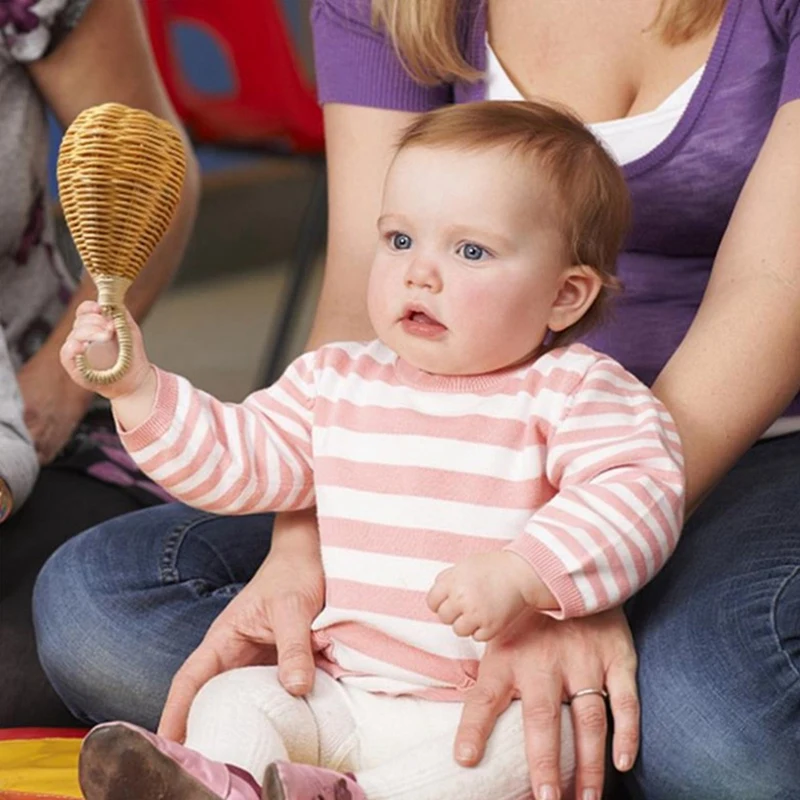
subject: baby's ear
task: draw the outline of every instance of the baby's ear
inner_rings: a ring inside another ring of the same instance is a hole
[[[571,327],[578,322],[591,307],[603,286],[603,279],[594,267],[586,265],[576,265],[565,269],[561,279],[561,285],[552,307],[548,325],[550,330],[557,333]]]

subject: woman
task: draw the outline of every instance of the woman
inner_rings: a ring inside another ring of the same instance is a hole
[[[654,800],[794,797],[800,776],[797,749],[800,576],[800,404],[794,399],[800,387],[800,252],[800,159],[796,151],[800,114],[800,5],[796,0],[606,0],[581,4],[580,14],[562,0],[491,0],[487,3],[446,0],[384,0],[370,4],[363,0],[317,0],[314,11],[318,82],[325,107],[331,210],[327,272],[313,340],[364,337],[363,290],[382,178],[398,131],[418,112],[448,102],[521,95],[563,102],[587,120],[623,165],[634,203],[633,229],[619,269],[627,288],[612,322],[588,343],[608,351],[653,385],[678,422],[685,448],[692,516],[674,558],[628,609],[640,661],[642,750],[627,782],[634,796]],[[619,615],[558,627],[539,621],[486,655],[479,688],[466,708],[459,743],[466,761],[475,759],[494,716],[516,688],[528,710],[528,749],[536,797],[555,797],[557,705],[583,689],[607,687],[615,720],[614,763],[626,769],[636,752],[636,700],[631,688],[627,625]],[[227,666],[264,657],[256,642],[277,638],[289,657],[282,671],[287,681],[307,664],[300,628],[275,612],[281,602],[307,620],[318,586],[305,571],[295,593],[285,588],[298,551],[314,552],[309,534],[295,537],[285,558],[272,559],[215,624],[176,680],[161,729],[178,735],[187,699],[206,677]],[[39,608],[51,608],[72,580],[71,599],[99,626],[110,618],[96,610],[99,589],[79,569],[80,557],[125,535],[113,526],[91,532],[53,560],[41,578]],[[74,645],[73,611],[62,615],[63,630],[41,638],[42,654],[63,694],[93,718],[114,715],[77,674],[87,659],[73,650],[65,666],[56,648]],[[605,718],[601,701],[573,705],[581,799],[600,795]],[[170,540],[158,526],[170,523],[175,541],[182,514],[176,509],[138,517],[149,547],[161,553]],[[120,557],[114,566],[127,574],[121,587],[153,586]],[[206,523],[206,539],[219,547],[224,522]],[[129,602],[120,611],[146,627]],[[202,597],[193,607],[198,617],[208,609]]]
[[[94,524],[134,510],[163,502],[166,496],[137,472],[124,456],[106,409],[92,406],[92,395],[77,389],[59,367],[58,355],[78,303],[96,294],[90,278],[75,281],[58,252],[53,225],[46,208],[48,131],[45,112],[48,107],[64,127],[84,108],[112,100],[145,108],[178,124],[154,69],[137,0],[57,0],[35,3],[20,0],[0,2],[0,204],[0,526],[0,727],[75,722],[53,692],[37,663],[30,607],[34,578],[47,557],[68,538]],[[180,210],[166,240],[128,296],[133,313],[141,319],[168,282],[180,259],[193,222],[198,194],[198,169],[191,157]]]

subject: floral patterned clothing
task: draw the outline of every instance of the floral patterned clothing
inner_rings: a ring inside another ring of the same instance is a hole
[[[79,21],[91,0],[0,0],[0,334],[5,340],[13,370],[17,370],[39,349],[63,314],[77,283],[57,249],[54,223],[47,211],[47,169],[49,136],[45,102],[32,81],[26,66],[50,54]],[[166,495],[142,476],[121,448],[114,434],[109,412],[94,409],[54,465],[83,471],[107,482],[118,484],[141,496],[145,504],[162,501]],[[5,385],[16,380],[7,367],[0,379]]]

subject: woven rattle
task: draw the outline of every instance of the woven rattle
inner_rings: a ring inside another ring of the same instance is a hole
[[[119,343],[119,355],[115,366],[104,370],[92,369],[83,355],[76,357],[76,364],[86,379],[97,384],[108,384],[120,379],[131,365],[132,339],[124,308],[124,297],[129,287],[146,263],[169,227],[179,202],[186,165],[186,155],[182,139],[173,126],[145,111],[109,103],[84,110],[74,121],[65,134],[60,149],[57,168],[60,198],[66,221],[84,265],[97,286],[99,303],[105,315],[113,319]]]

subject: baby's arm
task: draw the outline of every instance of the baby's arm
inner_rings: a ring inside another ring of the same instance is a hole
[[[460,635],[472,635],[479,640],[491,639],[528,606],[560,618],[589,615],[624,602],[653,577],[675,548],[682,526],[685,483],[681,450],[676,427],[665,409],[647,388],[612,360],[602,358],[588,371],[548,439],[546,475],[558,493],[532,516],[523,534],[507,546],[504,551],[473,556],[440,574],[429,596],[429,606]]]
[[[104,367],[116,358],[115,333],[95,302],[81,305],[73,330],[62,349],[62,362],[74,381],[110,399],[123,445],[142,470],[178,499],[192,506],[217,513],[240,514],[307,508],[314,505],[313,478],[311,460],[311,429],[314,386],[312,353],[297,360],[274,386],[251,395],[241,404],[223,403],[192,386],[186,379],[154,368],[146,357],[139,328],[129,317],[133,336],[133,359],[130,369],[121,380],[108,386],[96,386],[83,380],[73,361],[92,344],[88,357],[93,366]]]

